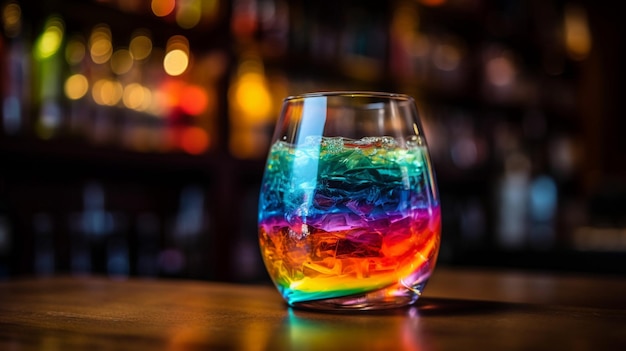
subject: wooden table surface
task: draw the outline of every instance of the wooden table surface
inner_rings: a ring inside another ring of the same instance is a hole
[[[626,282],[621,278],[562,276],[543,274],[457,270],[441,268],[435,274],[416,306],[380,312],[324,313],[289,309],[272,286],[254,286],[182,280],[113,280],[103,277],[61,277],[17,279],[0,283],[0,350],[386,350],[626,350]]]

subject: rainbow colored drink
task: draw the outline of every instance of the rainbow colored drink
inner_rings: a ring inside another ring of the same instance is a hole
[[[418,137],[400,141],[387,137],[372,137],[355,140],[341,138],[309,137],[306,142],[296,146],[280,141],[276,142],[271,148],[262,185],[259,206],[259,238],[262,255],[271,278],[286,301],[293,306],[301,306],[322,301],[340,305],[359,306],[359,301],[372,300],[395,303],[400,300],[416,300],[434,268],[440,241],[440,211],[433,177],[425,146]]]

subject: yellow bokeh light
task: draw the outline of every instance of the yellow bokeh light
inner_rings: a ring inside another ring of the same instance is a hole
[[[165,91],[159,89],[157,90],[151,91],[152,95],[151,99],[150,104],[146,110],[149,113],[158,117],[164,117],[169,112],[170,108],[164,101],[167,101],[168,97],[169,97]]]
[[[53,16],[47,20],[42,35],[37,40],[35,47],[35,55],[40,59],[45,59],[55,54],[61,46],[64,32],[64,24],[60,18]]]
[[[142,60],[148,57],[152,50],[152,40],[147,35],[143,34],[136,34],[132,39],[129,46],[129,50],[134,60]]]
[[[82,98],[87,93],[89,85],[87,78],[81,74],[75,74],[67,78],[64,86],[64,90],[65,94],[68,98],[72,100],[76,100]]]
[[[133,64],[133,59],[129,50],[123,49],[119,49],[114,52],[111,57],[111,61],[110,61],[112,72],[119,75],[126,73],[132,68]]]
[[[202,13],[202,17],[209,19],[212,19],[219,14],[219,0],[203,0],[202,2],[201,0]]]
[[[189,62],[189,43],[186,37],[181,35],[176,35],[169,38],[166,45],[166,54],[163,60],[163,66],[167,74],[173,76],[181,75],[188,68]]]
[[[21,10],[20,6],[16,3],[8,3],[4,8],[2,14],[2,20],[3,26],[5,33],[8,37],[15,37],[20,33],[21,29]]]
[[[89,48],[91,57],[94,63],[101,64],[106,63],[110,58],[113,52],[112,41],[112,37],[110,29],[107,24],[100,24],[94,28],[91,34],[89,41]]]
[[[107,79],[100,79],[94,83],[92,90],[92,96],[94,100],[97,104],[103,105],[112,106],[116,105],[121,99],[123,94],[123,88],[120,82]]]
[[[147,110],[150,106],[152,102],[152,96],[151,91],[147,88],[137,83],[132,83],[127,86],[124,89],[122,100],[125,106],[132,109],[139,111],[143,111]]]
[[[179,26],[185,29],[189,29],[195,27],[200,21],[202,13],[202,8],[200,0],[179,0],[177,9],[176,14],[176,21]]]
[[[169,15],[174,9],[176,4],[176,0],[152,0],[151,5],[152,12],[157,16],[162,17]]]
[[[261,74],[254,72],[250,72],[242,75],[237,82],[235,87],[234,102],[245,116],[253,120],[265,120],[271,112],[272,106],[272,102],[271,95],[266,84],[265,77]]]
[[[66,60],[68,64],[75,65],[81,63],[85,56],[86,49],[85,45],[81,39],[76,37],[68,41],[66,47],[65,54]]]
[[[164,58],[163,62],[163,66],[167,74],[172,76],[176,76],[180,75],[185,72],[187,68],[189,63],[189,59],[188,54],[184,51],[179,49],[175,49],[167,53]]]

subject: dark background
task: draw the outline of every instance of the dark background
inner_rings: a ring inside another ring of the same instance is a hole
[[[386,2],[246,0],[228,1],[179,1],[172,13],[162,17],[154,15],[150,0],[102,1],[4,1],[0,43],[2,123],[0,127],[0,278],[61,273],[183,278],[246,282],[268,281],[257,248],[256,229],[257,194],[272,130],[284,96],[319,90],[373,90],[406,93],[415,97],[424,122],[439,185],[444,216],[440,265],[590,273],[626,274],[626,143],[622,91],[625,61],[622,13],[603,1],[537,1],[435,0]],[[116,73],[109,63],[95,63],[89,52],[91,32],[101,24],[109,27],[111,51],[126,49],[138,29],[148,32],[154,46],[150,58],[134,63],[131,72]],[[121,100],[107,105],[97,101],[94,82],[104,77],[125,87],[136,82],[151,90],[153,102],[176,100],[170,109],[137,110]],[[184,36],[191,59],[187,72],[173,78],[164,73],[161,64],[171,37]],[[53,17],[64,23],[59,49],[43,59],[36,50]],[[74,101],[65,94],[65,80],[73,74],[83,74],[89,81],[89,91]],[[192,85],[203,90],[204,108],[196,114],[185,109],[183,87]],[[73,39],[83,43],[88,52],[79,62],[68,61],[65,54]],[[177,18],[176,12],[185,6],[196,7],[202,15],[191,25]],[[159,89],[175,80],[174,89]],[[6,10],[19,8],[19,17]]]

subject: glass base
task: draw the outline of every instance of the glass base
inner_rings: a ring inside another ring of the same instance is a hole
[[[425,282],[413,287],[409,288],[403,285],[397,285],[361,294],[325,299],[288,303],[292,307],[301,309],[334,311],[340,311],[379,310],[397,308],[412,305],[417,301],[421,294],[426,283]]]

